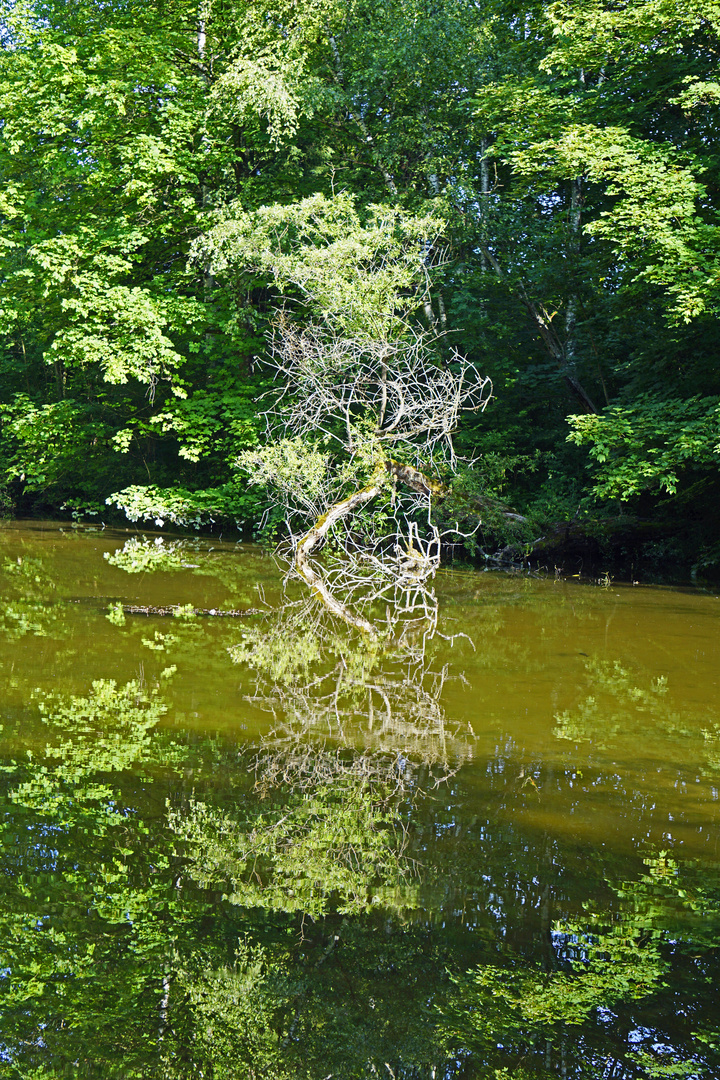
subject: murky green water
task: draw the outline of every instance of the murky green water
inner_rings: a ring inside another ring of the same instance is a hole
[[[281,569],[258,550],[219,542],[185,543],[153,570],[155,544],[128,546],[129,533],[79,531],[38,522],[0,526],[3,836],[0,1073],[9,1077],[334,1078],[720,1076],[720,829],[720,599],[713,594],[452,571],[438,575],[439,632],[429,637],[410,627],[399,646],[368,642],[328,621],[297,587],[284,597]]]

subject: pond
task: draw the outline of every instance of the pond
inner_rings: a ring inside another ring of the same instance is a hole
[[[4,522],[0,528],[0,673],[2,680],[2,848],[0,1073],[9,1077],[341,1079],[720,1076],[720,829],[720,598],[708,592],[445,569],[435,579],[439,613],[432,633],[410,623],[399,639],[370,638],[335,622],[263,550],[216,540],[183,541],[45,522]]]

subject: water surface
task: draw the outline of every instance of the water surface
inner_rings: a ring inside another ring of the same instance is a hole
[[[133,543],[132,533],[32,522],[0,527],[3,841],[0,1060],[7,1076],[190,1077],[631,1077],[720,1075],[717,1003],[720,907],[718,792],[720,773],[720,599],[713,593],[451,570],[438,574],[439,633],[374,644],[329,621],[260,549],[217,541]]]

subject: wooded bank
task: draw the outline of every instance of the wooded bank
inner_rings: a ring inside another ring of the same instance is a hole
[[[298,475],[309,476],[335,501],[369,482],[379,444],[392,445],[395,458],[452,487],[441,529],[469,505],[483,505],[477,543],[485,554],[562,537],[605,558],[716,575],[720,564],[720,368],[718,361],[718,163],[720,14],[710,0],[667,0],[504,3],[500,0],[320,0],[313,4],[191,0],[63,3],[28,1],[0,6],[0,486],[6,513],[96,516],[190,524],[235,521],[250,534],[282,532],[288,511],[267,488],[269,446],[293,438]],[[439,416],[449,400],[441,372],[461,380],[464,365],[492,383],[492,398],[482,410],[466,400],[452,417],[454,449],[438,456]],[[303,409],[303,429],[277,428],[277,412],[312,400],[316,413]],[[345,370],[344,398],[327,396]],[[298,347],[307,364],[298,383]]]

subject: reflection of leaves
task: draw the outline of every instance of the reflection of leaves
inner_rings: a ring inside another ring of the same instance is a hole
[[[231,904],[289,912],[300,911],[316,919],[332,908],[344,913],[358,913],[391,898],[394,890],[401,890],[403,906],[409,906],[410,896],[403,886],[412,866],[403,856],[404,834],[397,817],[385,804],[382,789],[346,772],[330,782],[311,787],[261,811],[259,806],[249,808],[244,817],[231,815],[194,799],[186,813],[170,810],[168,823],[179,839],[188,845],[193,875],[202,888],[226,887]]]
[[[531,771],[513,746],[495,750],[493,775],[469,767],[435,793],[431,778],[470,756],[476,744],[445,716],[441,672],[389,641],[369,644],[299,605],[294,627],[254,619],[244,660],[255,680],[255,703],[275,712],[272,735],[242,754],[228,738],[204,739],[198,732],[181,748],[160,727],[164,704],[143,685],[99,683],[76,698],[43,697],[43,755],[19,760],[1,779],[7,788],[0,898],[0,990],[5,1008],[0,1039],[10,1075],[57,1074],[231,1080],[258,1075],[274,1080],[391,1075],[423,1079],[471,1074],[521,1077],[633,1075],[692,1055],[691,1031],[712,1027],[719,891],[710,865],[673,866],[667,856],[653,856],[638,879],[614,844],[572,847],[555,832],[541,837],[543,814],[534,791],[530,811],[517,810],[515,794],[529,791]],[[187,672],[222,663],[241,625],[198,618],[157,623],[129,617],[116,637],[158,667],[187,660]],[[606,704],[620,735],[658,717],[660,735],[684,730],[661,687],[625,668],[591,666],[586,695]],[[483,667],[525,667],[524,656],[495,648],[509,603],[531,604],[526,581],[501,582],[495,602],[481,607]],[[217,569],[248,592],[259,561],[251,552],[239,560],[201,556],[195,575]],[[650,1030],[676,1050],[647,1064],[628,1039],[629,1030]],[[716,1056],[702,1044],[694,1073],[711,1075]],[[169,833],[163,809],[168,792],[181,828]],[[109,634],[106,595],[91,616]],[[550,802],[552,780],[539,766],[533,774]],[[170,648],[152,656],[139,645],[142,636]],[[661,989],[664,963],[672,964],[672,993]],[[687,1019],[674,1017],[677,1002],[693,1001]],[[178,640],[153,638],[155,624]],[[468,967],[486,981],[459,977]],[[597,1005],[615,1008],[618,1017],[604,1016]],[[561,921],[550,941],[551,914]]]
[[[661,851],[644,859],[647,871],[636,880],[615,885],[615,890],[622,903],[623,917],[646,934],[658,934],[662,929],[677,942],[684,941],[693,949],[700,946],[715,947],[720,929],[720,878],[716,867],[701,863],[687,862],[681,865],[666,852]]]
[[[167,543],[161,536],[152,541],[145,537],[131,537],[125,543],[122,548],[113,553],[105,552],[104,557],[112,565],[129,573],[138,573],[157,570],[174,571],[193,567],[197,564],[189,562],[189,542],[182,540]]]
[[[143,760],[150,741],[150,734],[167,708],[154,693],[148,693],[135,681],[118,688],[112,679],[93,682],[91,693],[86,697],[56,698],[49,696],[39,702],[39,709],[45,722],[59,741],[49,744],[45,751],[46,763],[29,764],[24,768],[28,778],[10,794],[14,802],[53,814],[72,803],[104,801],[112,796],[112,787],[91,779],[96,773],[105,774],[122,771]]]
[[[9,641],[17,640],[28,635],[39,637],[44,637],[48,635],[50,627],[54,630],[58,619],[57,609],[47,605],[18,602],[6,605],[0,615],[0,630]]]
[[[660,933],[648,937],[643,926],[630,919],[608,929],[601,916],[593,916],[582,922],[565,923],[557,927],[553,935],[555,954],[551,965],[543,967],[511,954],[500,962],[492,960],[452,979],[457,989],[442,1008],[450,1046],[459,1041],[493,1055],[499,1048],[498,1064],[515,1056],[528,1057],[535,1047],[563,1044],[568,1026],[582,1026],[596,1009],[616,1008],[619,1003],[636,1001],[655,992],[668,965],[661,955]]]
[[[217,1080],[234,1080],[238,1076],[262,1077],[268,1080],[297,1080],[298,1073],[285,1062],[280,1034],[298,988],[286,975],[279,957],[273,957],[261,945],[251,945],[241,939],[237,946],[233,965],[214,968],[206,964],[200,972],[181,971],[178,986],[187,996],[192,1015],[196,1058],[211,1063],[212,1075]]]
[[[668,681],[662,676],[652,680],[649,686],[638,686],[638,678],[634,676],[618,661],[611,662],[592,658],[585,665],[592,693],[576,708],[556,715],[555,737],[577,742],[592,741],[596,746],[604,747],[619,735],[625,735],[647,724],[647,714],[651,712],[657,738],[657,728],[664,729],[664,734],[682,734],[690,729],[688,724],[666,699]]]
[[[677,938],[678,911],[692,910],[682,946],[690,957],[702,943],[701,925],[716,896],[701,868],[686,877],[662,854],[648,860],[641,880],[614,886],[619,902],[612,914],[586,915],[558,924],[545,970],[509,941],[478,966],[479,933],[456,937],[435,931],[425,905],[413,929],[407,909],[419,903],[413,873],[431,874],[437,850],[421,837],[423,868],[410,861],[395,797],[381,773],[366,775],[364,760],[347,749],[333,756],[306,743],[302,764],[292,758],[297,746],[261,748],[256,791],[237,748],[204,742],[194,750],[192,784],[212,789],[184,807],[180,791],[172,794],[171,830],[190,857],[185,869],[171,850],[157,799],[147,825],[140,818],[148,784],[133,785],[126,769],[174,760],[156,727],[163,704],[137,684],[101,683],[81,698],[44,698],[44,716],[55,752],[22,767],[41,778],[56,774],[56,788],[68,794],[59,816],[51,800],[15,799],[6,829],[6,873],[0,877],[1,900],[2,963],[13,975],[0,981],[6,1004],[2,1038],[27,1076],[46,1062],[60,1074],[81,1060],[102,1077],[156,1076],[176,1080],[207,1074],[226,1080],[255,1075],[280,1080],[381,1075],[386,1061],[395,1076],[460,1076],[456,1063],[525,1076],[559,1075],[561,1053],[569,1075],[583,1075],[580,1062],[591,1039],[601,1046],[584,1074],[603,1075],[599,1061],[632,1064],[634,1048],[612,1043],[626,1016],[605,1036],[591,1018],[597,1006],[617,1008],[658,990],[666,962],[668,932]],[[486,908],[513,883],[533,909],[527,873],[515,876],[528,836],[519,832],[511,849],[469,841],[468,852],[478,859],[470,874],[477,909]],[[460,823],[453,805],[441,811],[433,800],[426,803],[435,833]],[[126,794],[101,788],[108,775],[124,769]],[[231,892],[230,903],[200,894],[193,884]],[[420,814],[403,793],[402,814],[421,824]],[[232,781],[234,793],[218,795],[217,777]]]
[[[255,674],[255,691],[248,699],[283,719],[275,733],[278,745],[300,739],[318,745],[330,738],[354,750],[371,751],[405,763],[410,774],[419,763],[436,765],[447,774],[472,753],[473,736],[467,725],[448,722],[440,698],[449,674],[447,668],[433,671],[429,646],[433,634],[418,631],[418,641],[407,635],[400,641],[384,641],[347,633],[346,627],[332,619],[318,599],[308,599],[270,612],[265,620],[244,628],[241,642],[229,650],[234,661],[248,665]]]
[[[60,609],[54,604],[48,602],[48,598],[56,589],[55,583],[44,570],[42,560],[19,556],[15,559],[3,558],[0,570],[4,578],[3,592],[6,599],[0,610],[0,634],[10,641],[18,640],[28,635],[43,637],[64,632]],[[11,593],[19,594],[13,599]]]
[[[119,627],[123,627],[126,622],[122,602],[117,602],[108,604],[108,612],[105,617],[112,624]]]
[[[191,571],[195,577],[214,579],[227,590],[228,601],[218,607],[250,606],[257,597],[255,586],[267,558],[257,553],[245,553],[241,560],[228,558],[226,553],[216,552],[201,541],[184,539],[170,541],[163,537],[150,538],[143,536],[135,536],[126,540],[122,547],[113,552],[104,552],[104,558],[111,565],[131,574],[142,573]]]
[[[381,1076],[422,1080],[460,1075],[438,1038],[438,1015],[431,1006],[447,987],[443,947],[428,930],[402,926],[385,916],[381,922],[344,918],[306,927],[307,933],[293,949],[288,939],[260,947],[242,939],[233,962],[214,967],[200,958],[181,975],[180,988],[192,1000],[194,1045],[198,1050],[196,1075],[201,1075],[200,1053],[212,1076],[228,1080],[262,1077],[271,1080],[321,1080],[332,1077],[344,1080],[370,1080]]]
[[[153,639],[143,637],[141,640],[143,645],[152,651],[163,652],[173,646],[178,640],[177,635],[169,634],[164,634],[156,629]]]
[[[544,971],[539,967],[527,965],[502,966],[487,964],[454,981],[462,988],[462,1015],[477,1037],[492,1044],[499,1039],[530,1039],[537,1033],[547,1034],[547,1028],[559,1023],[580,1025],[597,1006],[611,1007],[619,1001],[641,998],[652,992],[665,968],[656,945],[646,945],[637,937],[628,936],[625,928],[592,936],[586,927],[567,925],[563,928],[565,970]]]
[[[234,663],[244,663],[261,672],[273,682],[286,686],[300,677],[309,678],[311,665],[320,659],[320,647],[317,634],[310,630],[306,632],[299,631],[289,637],[286,625],[277,621],[257,627],[251,626],[241,634],[241,641],[229,650]]]
[[[166,921],[170,915],[176,937],[196,917],[192,903],[174,904],[169,860],[162,844],[148,845],[148,829],[139,816],[137,803],[129,804],[120,791],[131,769],[175,762],[183,753],[153,733],[166,705],[135,681],[119,687],[112,680],[96,681],[86,696],[45,695],[38,705],[49,739],[43,756],[16,763],[0,827],[5,864],[0,880],[0,988],[3,1000],[3,1056],[15,1076],[58,1075],[90,1061],[93,1075],[130,1077],[155,1074],[150,1061],[156,1056],[157,1023],[147,1023],[155,1008],[157,972],[167,963]]]
[[[448,1048],[460,1044],[482,1054],[487,1067],[511,1064],[508,1074],[516,1075],[514,1062],[527,1061],[530,1075],[610,1076],[610,1062],[634,1069],[640,1049],[653,1052],[646,1056],[658,1066],[657,1073],[647,1069],[647,1076],[711,1076],[713,1052],[696,1052],[690,1025],[698,1023],[696,1016],[675,1028],[675,1021],[667,1015],[666,980],[674,987],[696,963],[706,979],[717,940],[720,888],[716,867],[674,863],[663,851],[645,859],[646,872],[633,881],[606,881],[618,901],[599,910],[591,891],[585,906],[589,914],[562,919],[548,935],[546,954],[541,965],[510,946],[463,975],[451,976],[456,988],[447,1001],[440,1003]],[[689,1072],[683,1058],[692,1048],[694,1066]],[[635,1029],[635,1037],[625,1045],[626,1032]],[[568,1029],[578,1027],[576,1036]],[[652,1056],[663,1049],[661,1058]]]
[[[643,1070],[644,1075],[650,1080],[697,1080],[698,1076],[708,1075],[706,1070],[699,1071],[698,1062],[693,1059],[682,1061],[672,1061],[672,1055],[659,1047],[659,1052],[651,1053],[642,1050],[637,1056],[637,1062]]]
[[[36,594],[46,598],[48,591],[55,590],[55,584],[44,571],[43,562],[39,559],[19,556],[14,560],[8,558],[2,559],[2,571],[11,583],[22,587],[23,595]]]
[[[707,763],[710,770],[715,771],[720,771],[720,724],[716,724],[713,731],[707,728],[702,731],[705,743],[705,750],[707,757]]]

